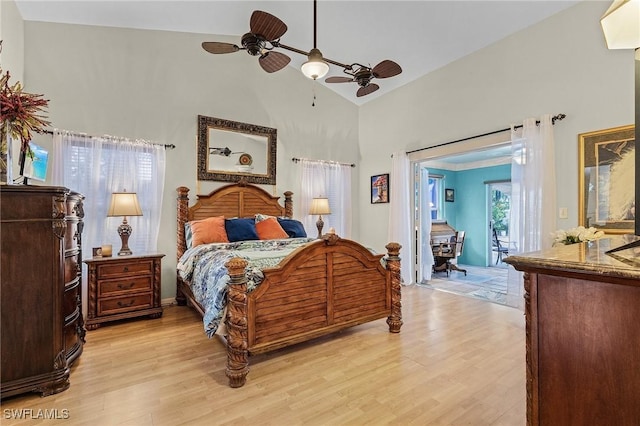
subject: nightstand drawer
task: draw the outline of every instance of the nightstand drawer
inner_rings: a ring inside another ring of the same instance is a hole
[[[141,276],[143,277],[124,278],[113,280],[98,281],[98,297],[106,297],[120,295],[130,293],[151,292],[153,282],[151,276]]]
[[[98,316],[115,314],[123,312],[128,312],[152,307],[152,293],[147,293],[145,294],[140,294],[129,296],[124,296],[108,299],[103,299],[98,301]]]
[[[153,260],[141,260],[143,261],[127,262],[121,262],[110,264],[110,263],[99,265],[97,269],[97,279],[114,278],[122,276],[129,276],[137,274],[139,275],[146,274],[152,274],[153,268]]]

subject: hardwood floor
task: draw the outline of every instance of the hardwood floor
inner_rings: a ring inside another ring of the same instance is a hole
[[[188,307],[166,307],[162,319],[134,320],[108,325],[88,333],[84,352],[72,370],[70,390],[44,398],[34,394],[10,398],[1,402],[3,425],[59,424],[72,425],[241,425],[245,424],[306,425],[521,425],[525,425],[525,370],[524,317],[521,311],[497,304],[417,286],[403,287],[403,326],[400,334],[389,334],[385,319],[362,325],[336,335],[250,358],[250,370],[245,387],[230,389],[224,374],[226,355],[220,339],[206,339],[200,317]],[[53,421],[46,416],[67,419]],[[17,420],[18,414],[27,420]]]

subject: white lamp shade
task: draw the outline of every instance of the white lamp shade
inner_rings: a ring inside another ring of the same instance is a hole
[[[331,212],[329,207],[329,203],[327,198],[314,198],[311,205],[310,209],[309,214],[314,215],[323,215],[330,214]]]
[[[640,0],[614,0],[612,4],[601,19],[601,24],[605,37],[607,45],[609,49],[635,49],[640,47]]]
[[[329,69],[329,65],[324,61],[322,54],[319,50],[314,48],[310,52],[308,56],[308,61],[302,64],[301,69],[302,73],[307,77],[314,80],[324,77],[327,73]]]
[[[136,193],[124,192],[116,192],[112,194],[111,201],[107,216],[142,216],[142,212],[138,201]]]

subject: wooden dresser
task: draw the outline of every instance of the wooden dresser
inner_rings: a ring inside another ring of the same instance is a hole
[[[2,185],[0,189],[1,265],[0,273],[1,289],[1,397],[32,391],[39,392],[44,396],[62,391],[69,387],[69,367],[82,353],[85,333],[81,305],[81,236],[83,225],[82,195],[61,187]]]
[[[164,254],[155,254],[103,257],[95,257],[85,260],[88,266],[88,307],[86,325],[87,329],[92,330],[98,328],[102,323],[112,321],[143,316],[157,318],[162,315],[161,298],[161,260]]]
[[[524,273],[526,333],[527,391],[527,425],[640,425],[640,294],[640,248],[618,252],[615,258],[603,253],[636,238],[619,236],[586,243],[555,247],[549,250],[508,257],[504,261]]]

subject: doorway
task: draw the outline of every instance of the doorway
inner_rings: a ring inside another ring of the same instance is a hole
[[[487,182],[488,215],[490,219],[488,230],[487,241],[489,241],[489,248],[486,252],[489,254],[488,267],[507,267],[501,260],[508,255],[510,244],[509,222],[510,218],[511,194],[511,181],[499,181],[497,182]]]

